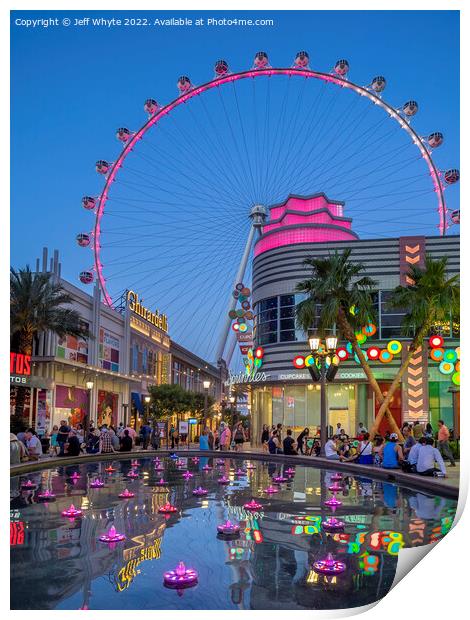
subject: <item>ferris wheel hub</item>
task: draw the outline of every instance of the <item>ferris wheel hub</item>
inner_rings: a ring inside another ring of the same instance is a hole
[[[251,209],[249,217],[252,219],[252,223],[253,227],[257,228],[261,228],[264,224],[267,216],[267,209],[263,205],[257,204],[259,205],[254,205]]]

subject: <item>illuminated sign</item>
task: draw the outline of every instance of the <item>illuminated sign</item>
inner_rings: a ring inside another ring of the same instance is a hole
[[[229,375],[228,379],[224,383],[224,385],[229,386],[234,384],[245,383],[257,383],[266,381],[269,375],[264,372],[257,372],[255,368],[255,371],[248,375],[242,372],[237,374],[233,374],[229,370]]]
[[[166,314],[160,314],[158,310],[153,312],[142,305],[138,298],[138,294],[133,291],[129,291],[127,295],[127,303],[130,310],[153,325],[164,331],[168,332],[168,320]]]
[[[10,374],[17,375],[31,375],[31,368],[30,364],[31,360],[31,356],[19,353],[10,352]]]
[[[12,546],[23,545],[25,541],[25,527],[23,521],[10,522],[10,545]]]

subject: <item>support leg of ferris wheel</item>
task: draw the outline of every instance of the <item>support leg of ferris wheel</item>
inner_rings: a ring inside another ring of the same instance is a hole
[[[242,282],[244,277],[252,246],[255,233],[261,234],[261,229],[265,221],[267,212],[265,207],[261,205],[255,205],[252,208],[249,216],[252,222],[245,247],[232,288],[234,289],[237,283]],[[230,311],[235,309],[237,301],[231,294],[223,328],[220,337],[216,353],[216,360],[222,359],[230,331],[232,319],[227,315]],[[226,359],[227,366],[229,365],[236,343],[236,339],[234,339],[232,344],[228,348]]]

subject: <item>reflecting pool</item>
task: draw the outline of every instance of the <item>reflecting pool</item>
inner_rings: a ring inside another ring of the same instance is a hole
[[[343,480],[334,481],[334,471],[296,465],[290,473],[288,465],[253,460],[202,458],[198,461],[181,453],[180,461],[162,456],[160,465],[149,459],[99,462],[53,468],[11,479],[11,609],[329,609],[354,607],[369,604],[384,596],[392,586],[399,549],[437,542],[451,528],[457,502],[360,476],[343,476]],[[180,561],[198,573],[197,585],[182,590],[164,587],[163,573],[175,569]],[[313,564],[330,554],[344,565],[343,573],[327,575],[314,571]],[[224,538],[217,534],[217,526],[228,520],[240,526],[238,537]],[[126,537],[122,542],[104,543],[98,539],[113,526]],[[327,532],[322,523],[331,516],[344,523],[343,529]],[[74,520],[61,515],[72,504],[83,513]],[[175,513],[164,514],[158,511],[167,502],[176,507]],[[334,509],[324,504],[334,496],[342,503]],[[262,506],[254,511],[243,507],[253,499]],[[39,495],[47,490],[56,497],[42,502]],[[126,488],[135,496],[127,498],[118,497]],[[90,486],[98,478],[104,482],[103,488]],[[201,486],[208,494],[194,495],[193,491]],[[28,479],[36,488],[21,489]],[[336,485],[340,488],[335,492],[328,489]],[[274,482],[277,476],[288,480]],[[229,483],[218,482],[225,477]]]

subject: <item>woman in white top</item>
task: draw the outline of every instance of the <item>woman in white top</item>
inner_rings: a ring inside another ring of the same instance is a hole
[[[326,442],[325,447],[325,455],[327,459],[334,460],[339,460],[340,458],[338,453],[337,442],[337,436],[335,435]]]

